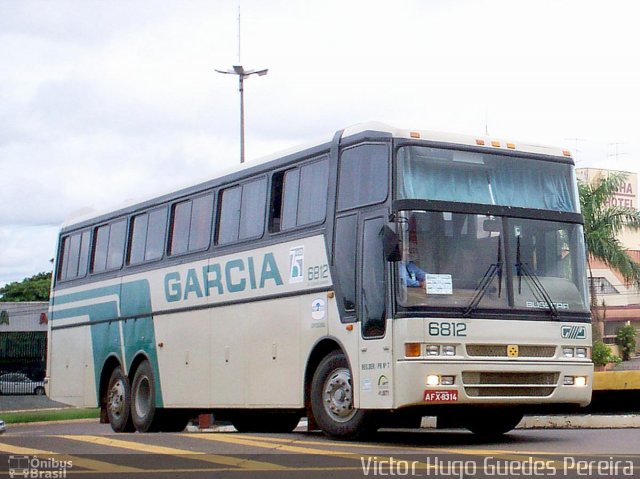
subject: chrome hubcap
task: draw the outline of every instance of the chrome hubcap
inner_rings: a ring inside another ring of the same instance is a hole
[[[113,384],[111,389],[109,393],[108,403],[108,407],[111,413],[114,417],[119,418],[123,415],[125,406],[125,386],[123,380],[119,379]]]
[[[353,406],[353,396],[350,371],[346,368],[341,368],[332,372],[325,383],[323,391],[323,403],[326,411],[332,419],[338,422],[347,422],[355,413]]]

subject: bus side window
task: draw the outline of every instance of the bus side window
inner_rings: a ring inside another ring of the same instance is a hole
[[[366,220],[363,227],[362,262],[362,331],[364,337],[379,337],[385,335],[385,282],[384,278],[385,272],[385,264],[381,231],[384,225],[384,219],[380,217]]]
[[[387,146],[382,144],[364,144],[343,151],[340,158],[338,194],[338,211],[382,202],[387,198],[388,188],[389,150]]]
[[[356,263],[357,223],[357,214],[341,217],[336,220],[335,235],[334,264],[336,269],[340,292],[342,296],[341,301],[345,313],[349,316],[354,316],[356,311]]]

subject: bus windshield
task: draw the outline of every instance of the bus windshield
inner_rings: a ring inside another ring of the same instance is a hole
[[[402,259],[397,265],[397,302],[400,310],[435,308],[439,310],[453,308],[468,316],[480,310],[522,310],[548,318],[550,312],[555,318],[565,312],[584,313],[588,308],[582,225],[540,220],[445,212],[417,211],[402,211],[399,216]]]
[[[529,208],[577,213],[579,209],[572,164],[566,163],[503,155],[419,146],[405,146],[398,149],[397,160],[398,171],[397,192],[397,199],[424,199]]]

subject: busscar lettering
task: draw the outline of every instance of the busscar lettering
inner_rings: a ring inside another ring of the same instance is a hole
[[[271,285],[276,286],[281,286],[283,282],[273,253],[266,253],[262,258],[257,260],[252,257],[245,259],[240,258],[231,260],[224,263],[214,263],[204,266],[200,269],[190,268],[182,275],[177,271],[167,273],[164,278],[164,288],[166,300],[170,302],[174,302],[217,295],[223,295],[227,293],[237,293],[249,290],[263,289]],[[258,266],[260,273],[256,276],[256,265]]]

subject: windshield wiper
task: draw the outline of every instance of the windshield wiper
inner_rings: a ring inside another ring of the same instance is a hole
[[[528,264],[521,261],[521,254],[520,235],[517,239],[516,264],[515,264],[519,281],[518,286],[518,294],[522,294],[522,278],[529,280],[529,284],[536,300],[539,301],[539,298],[535,295],[536,290],[542,297],[549,308],[549,312],[554,318],[558,318],[559,314],[556,306],[551,299],[551,298],[539,278],[534,272],[530,270]]]
[[[495,277],[498,276],[498,297],[501,297],[502,279],[502,269],[503,267],[501,245],[501,236],[498,239],[498,246],[497,259],[496,263],[492,263],[487,270],[475,290],[475,293],[467,307],[463,313],[463,317],[469,317],[471,313],[475,310],[486,293],[490,285]]]

